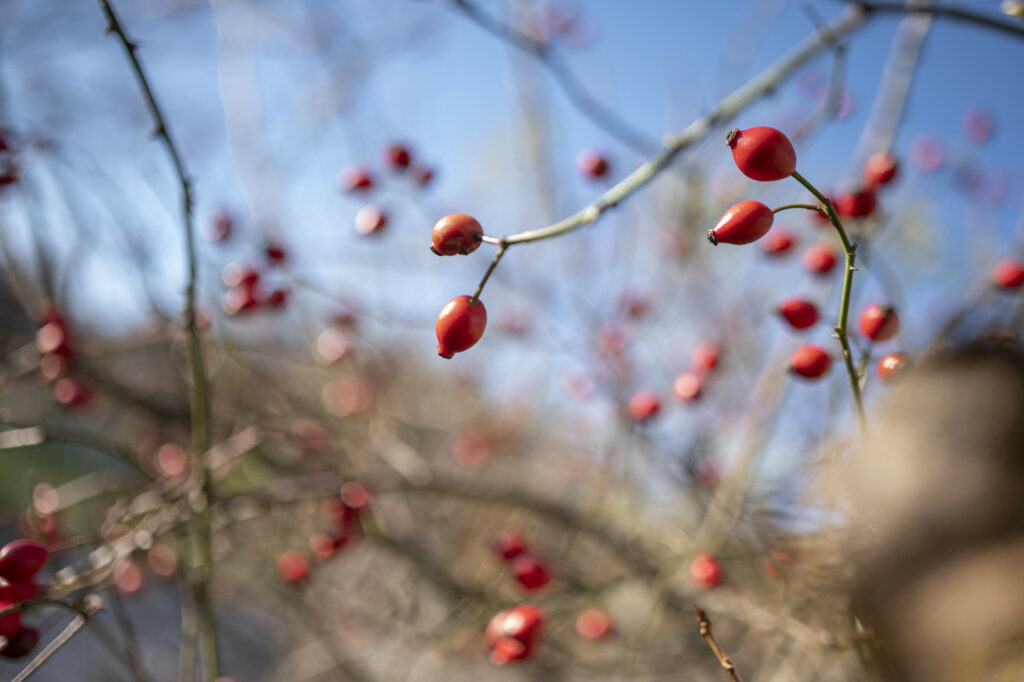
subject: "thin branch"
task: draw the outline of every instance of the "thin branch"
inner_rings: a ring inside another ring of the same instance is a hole
[[[746,84],[723,99],[705,116],[693,122],[679,134],[667,136],[666,147],[588,206],[574,214],[547,227],[513,234],[500,239],[508,246],[555,237],[596,222],[602,214],[650,182],[682,152],[705,139],[715,127],[728,122],[752,102],[775,91],[782,81],[836,41],[853,32],[862,25],[866,13],[855,7],[848,10],[835,22],[824,29],[817,31]]]
[[[511,45],[537,58],[546,67],[564,93],[579,112],[621,142],[643,154],[651,154],[661,146],[656,139],[638,130],[601,103],[582,87],[566,61],[546,42],[537,40],[498,20],[483,11],[468,0],[452,0],[454,6],[477,25]]]
[[[705,612],[699,606],[694,605],[695,614],[700,630],[700,635],[705,639],[719,663],[734,682],[742,682],[740,675],[726,653],[721,649],[712,632],[712,625]]]
[[[839,218],[831,201],[800,174],[796,170],[791,175],[813,194],[820,202],[833,225],[840,239],[845,256],[845,265],[840,304],[839,317],[834,330],[841,347],[859,421],[862,431],[866,431],[867,424],[861,397],[860,380],[854,364],[848,336],[848,319],[852,289],[852,280],[854,271],[857,245],[851,242]]]
[[[965,8],[943,5],[937,5],[921,0],[909,0],[905,2],[866,2],[854,0],[845,0],[848,4],[859,8],[869,14],[899,14],[912,13],[929,14],[936,17],[945,17],[987,28],[1019,38],[1024,37],[1024,26],[1017,22],[1009,22]]]
[[[208,584],[211,570],[210,539],[210,484],[203,457],[210,444],[208,384],[202,346],[196,318],[197,256],[193,220],[193,200],[191,183],[185,170],[180,153],[171,136],[164,116],[137,55],[138,45],[127,36],[109,0],[98,0],[108,22],[108,31],[117,36],[126,53],[156,125],[154,135],[162,140],[170,157],[181,188],[183,217],[188,267],[185,314],[191,373],[190,395],[194,489],[202,503],[198,506],[193,531],[193,544],[196,556],[192,582],[200,618],[199,637],[201,641],[204,678],[211,682],[219,676],[219,653],[216,638],[216,628]]]
[[[124,654],[128,668],[135,682],[148,682],[148,676],[143,665],[140,647],[131,621],[124,606],[123,600],[116,589],[111,589],[109,592],[112,611],[121,633],[124,644]]]
[[[22,682],[27,679],[58,650],[72,638],[88,621],[90,617],[102,608],[102,601],[93,594],[79,605],[74,605],[70,602],[47,602],[55,605],[59,605],[75,611],[77,615],[67,627],[38,654],[18,675],[13,678],[12,682]]]
[[[825,213],[820,205],[802,204],[797,203],[795,204],[789,204],[780,206],[773,209],[771,213],[776,214],[784,210],[799,209],[811,210],[813,211]]]

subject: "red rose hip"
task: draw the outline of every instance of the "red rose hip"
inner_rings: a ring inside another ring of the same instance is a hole
[[[890,383],[894,381],[908,369],[910,365],[908,357],[903,353],[889,353],[882,357],[879,361],[876,372],[879,379],[885,383]]]
[[[798,330],[804,330],[814,325],[819,320],[819,313],[817,307],[812,303],[808,301],[796,298],[792,298],[785,301],[776,308],[777,312],[789,325]]]
[[[891,339],[899,330],[899,317],[893,306],[876,304],[870,306],[863,311],[859,319],[858,324],[861,333],[867,338],[873,341],[880,342]]]
[[[746,176],[759,181],[776,181],[790,176],[796,169],[796,153],[789,139],[780,131],[770,127],[761,126],[744,130],[734,129],[727,135],[727,144],[732,150],[733,157],[740,171]]]
[[[441,357],[450,358],[456,353],[464,351],[473,346],[481,337],[486,327],[487,315],[483,302],[478,300],[472,305],[470,296],[462,295],[451,300],[443,307],[437,318],[435,329],[438,342],[437,351]]]
[[[580,173],[586,177],[591,178],[601,178],[606,176],[609,171],[609,163],[605,156],[596,150],[588,149],[581,152],[577,158],[577,167]]]
[[[703,553],[696,556],[691,563],[690,571],[692,580],[699,586],[708,589],[715,587],[721,584],[723,575],[721,565],[713,555]]]
[[[872,189],[861,189],[842,196],[834,202],[834,208],[839,215],[847,217],[862,218],[870,215],[877,209],[877,199]]]
[[[720,350],[717,344],[710,342],[701,342],[695,349],[692,355],[691,360],[693,368],[696,372],[704,374],[708,373],[717,367],[720,357]]]
[[[467,255],[479,248],[483,235],[483,230],[479,222],[471,216],[463,214],[451,214],[440,219],[433,228],[431,249],[436,255],[449,256],[458,254]]]
[[[898,170],[898,160],[887,152],[877,152],[869,157],[865,165],[864,175],[864,179],[868,187],[876,187],[888,184],[893,181],[897,174]]]
[[[353,166],[343,170],[339,177],[339,184],[344,191],[352,193],[364,193],[373,188],[374,183],[373,178],[369,171],[364,168],[357,166]]]
[[[633,420],[640,422],[644,422],[649,420],[656,416],[660,410],[660,399],[656,394],[650,391],[640,391],[633,395],[628,404],[628,413]]]
[[[763,237],[771,228],[774,220],[774,215],[768,206],[757,201],[747,200],[738,203],[728,209],[713,229],[708,231],[707,238],[714,245],[721,243],[740,245],[750,243]]]
[[[521,554],[513,560],[512,568],[515,574],[516,579],[525,590],[530,591],[538,590],[548,584],[551,579],[550,573],[544,564],[528,554]]]
[[[774,229],[766,236],[762,242],[762,247],[765,254],[772,257],[779,257],[791,251],[796,241],[793,235],[788,231],[781,229]]]
[[[683,403],[688,403],[696,400],[700,398],[703,388],[703,381],[701,377],[698,373],[691,371],[684,371],[679,374],[673,382],[672,388],[673,394],[677,400]]]
[[[16,659],[21,658],[29,654],[37,646],[40,636],[38,630],[31,628],[22,628],[15,633],[8,637],[7,641],[0,650],[0,656],[7,658]]]
[[[831,367],[831,356],[821,348],[812,344],[807,344],[797,349],[791,356],[789,362],[789,369],[795,374],[808,379],[818,379],[825,375]]]
[[[0,577],[10,583],[18,583],[28,581],[39,572],[46,562],[48,555],[47,549],[37,541],[26,539],[20,539],[8,543],[0,552]]]
[[[492,547],[497,554],[505,561],[511,560],[525,553],[528,549],[528,545],[526,539],[521,533],[507,531],[498,534],[492,542]]]
[[[998,263],[992,272],[992,280],[995,285],[1004,289],[1017,289],[1024,285],[1024,263],[1015,259],[1009,259]]]
[[[835,266],[838,260],[837,254],[833,248],[824,244],[814,244],[806,249],[802,257],[802,263],[809,270],[816,274],[823,275],[830,273]]]
[[[412,155],[409,149],[405,145],[399,144],[392,144],[385,149],[384,154],[384,163],[392,169],[398,171],[404,171],[410,167]]]

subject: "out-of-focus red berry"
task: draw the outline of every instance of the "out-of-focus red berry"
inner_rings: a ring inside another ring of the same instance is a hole
[[[834,248],[826,244],[819,243],[812,245],[805,250],[802,258],[802,262],[805,268],[816,274],[823,275],[830,273],[834,268],[838,261],[838,257]]]
[[[861,334],[872,341],[879,342],[891,339],[899,330],[900,322],[899,317],[895,309],[889,305],[874,304],[866,308],[862,313],[859,319],[858,324]]]
[[[644,422],[648,421],[658,414],[660,410],[660,398],[654,392],[644,390],[636,393],[632,396],[628,404],[628,412],[630,417],[634,420],[640,422]]]
[[[516,579],[523,588],[528,591],[538,590],[548,584],[551,580],[550,572],[544,564],[529,554],[521,554],[512,560],[512,568]]]
[[[723,577],[723,572],[720,564],[716,558],[710,554],[706,553],[700,553],[691,561],[690,571],[691,577],[698,586],[707,589],[713,588],[721,584]]]
[[[808,379],[818,379],[825,375],[831,367],[831,356],[820,347],[812,344],[807,344],[799,348],[790,356],[789,365],[791,372]]]

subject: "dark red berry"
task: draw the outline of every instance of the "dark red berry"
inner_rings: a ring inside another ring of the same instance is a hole
[[[232,217],[229,213],[222,211],[215,215],[213,221],[211,228],[210,237],[211,241],[220,242],[225,241],[230,238],[234,230],[234,221]]]
[[[790,176],[796,169],[796,153],[789,139],[779,130],[769,127],[761,126],[744,130],[734,129],[727,137],[727,143],[731,148],[734,159],[740,171],[746,176],[759,181],[776,181]]]
[[[479,222],[471,216],[463,214],[450,214],[439,220],[433,228],[431,249],[436,255],[449,256],[458,254],[467,255],[479,248],[483,235],[483,230]]]
[[[436,321],[435,330],[438,342],[437,351],[441,357],[451,358],[455,353],[465,351],[479,341],[486,328],[487,314],[483,303],[479,299],[472,305],[470,296],[462,295],[451,300],[441,310]]]
[[[523,554],[528,551],[527,541],[523,535],[517,532],[506,531],[497,535],[492,542],[492,547],[497,554],[504,560],[511,560]]]
[[[777,307],[777,311],[794,329],[803,330],[812,326],[819,320],[819,313],[817,307],[812,303],[802,299],[792,298],[785,301]]]
[[[807,344],[797,349],[790,357],[789,364],[791,372],[808,379],[816,379],[825,375],[831,367],[831,358],[829,354],[818,346],[811,344]]]
[[[577,158],[577,168],[582,175],[589,178],[603,178],[609,173],[609,164],[607,158],[598,151],[591,149],[581,151]]]
[[[691,363],[694,370],[701,374],[707,374],[717,367],[720,359],[720,349],[717,344],[710,342],[701,342],[695,349],[691,358]]]
[[[872,189],[861,189],[842,196],[833,203],[836,211],[839,215],[847,217],[860,218],[871,215],[877,209],[877,199]]]
[[[12,635],[8,637],[7,641],[0,650],[0,655],[6,658],[17,659],[25,656],[32,652],[37,645],[40,637],[38,630],[31,628],[22,628]]]
[[[747,200],[738,203],[728,209],[713,229],[707,232],[708,240],[713,244],[723,243],[740,245],[750,243],[764,236],[771,229],[774,219],[774,215],[769,207],[757,201]]]
[[[36,583],[28,581],[17,582],[0,585],[0,600],[9,604],[14,604],[34,599],[38,597],[40,593],[40,589]]]
[[[516,579],[525,590],[530,591],[538,590],[548,584],[551,579],[550,573],[545,565],[535,558],[527,554],[522,554],[513,559],[512,568]]]
[[[401,144],[394,144],[387,147],[384,152],[384,163],[393,170],[399,171],[403,171],[409,168],[412,156],[408,148]]]
[[[880,380],[886,383],[894,381],[910,367],[910,363],[908,357],[903,353],[896,352],[888,354],[882,357],[877,366],[877,375]]]
[[[283,264],[287,259],[287,252],[283,245],[275,242],[269,242],[265,245],[264,252],[265,256],[268,262],[272,264]]]
[[[789,232],[780,228],[776,228],[768,233],[762,242],[762,247],[765,254],[774,257],[782,256],[790,251],[796,242],[795,237]]]
[[[94,392],[92,388],[77,378],[66,376],[59,379],[53,386],[53,393],[54,399],[58,404],[69,407],[78,407],[88,404],[94,396]]]
[[[899,331],[899,317],[893,306],[876,304],[870,306],[863,311],[859,319],[858,324],[861,334],[872,341],[881,342],[892,338]]]
[[[825,275],[832,271],[838,260],[836,252],[832,247],[825,244],[814,244],[806,249],[802,258],[802,262],[806,268],[817,274]]]
[[[868,187],[878,187],[888,184],[895,179],[898,171],[898,163],[897,159],[887,152],[877,152],[869,157],[865,165],[864,174],[864,178],[865,182]]]
[[[352,193],[365,193],[373,188],[374,182],[372,174],[366,169],[360,166],[351,166],[340,172],[339,179],[339,185],[344,191]]]
[[[995,266],[991,275],[993,283],[999,287],[1006,289],[1016,289],[1024,285],[1024,263],[1016,259],[1009,259],[1001,262]]]

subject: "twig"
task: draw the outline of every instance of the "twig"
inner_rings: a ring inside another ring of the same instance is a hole
[[[128,668],[135,682],[148,682],[148,677],[142,662],[140,647],[131,622],[124,607],[123,600],[115,587],[109,591],[111,605],[113,613],[124,642],[124,653]]]
[[[791,175],[806,188],[821,202],[840,239],[845,256],[845,266],[838,321],[834,328],[835,334],[839,341],[850,384],[859,421],[862,431],[866,431],[867,427],[862,401],[859,376],[854,365],[848,337],[848,320],[853,274],[855,270],[856,244],[851,242],[839,218],[831,201],[795,170]]]
[[[492,17],[467,0],[453,0],[453,5],[477,25],[515,47],[539,59],[577,110],[619,141],[643,154],[651,154],[660,146],[657,140],[639,131],[602,104],[582,87],[566,62],[545,42],[539,41]]]
[[[193,546],[196,554],[195,565],[191,580],[200,621],[199,638],[201,642],[204,679],[211,682],[219,676],[219,654],[216,638],[216,629],[208,584],[211,570],[210,539],[210,484],[203,457],[210,444],[208,386],[202,345],[196,319],[197,257],[192,211],[193,207],[192,188],[178,149],[171,136],[165,119],[137,55],[138,45],[127,36],[109,0],[98,0],[108,22],[107,32],[116,34],[126,53],[156,125],[154,135],[162,140],[171,159],[182,192],[182,213],[184,225],[188,267],[185,314],[191,373],[190,397],[192,441],[192,472],[194,488],[201,503],[197,505],[193,530]]]
[[[834,23],[817,31],[746,84],[725,97],[706,115],[698,119],[677,135],[668,135],[663,149],[585,208],[566,218],[546,227],[517,233],[497,239],[497,243],[506,247],[556,237],[596,222],[606,210],[615,206],[651,181],[682,152],[706,138],[716,126],[727,122],[752,102],[773,92],[783,80],[819,53],[862,25],[865,15],[863,11],[855,7],[849,9]]]
[[[694,607],[695,614],[700,630],[700,635],[705,639],[719,663],[734,682],[742,682],[741,678],[727,654],[720,648],[712,632],[712,625],[706,614],[700,607],[695,604]]]
[[[30,676],[86,624],[90,617],[102,608],[102,601],[93,594],[79,605],[73,605],[69,602],[48,602],[55,605],[59,605],[76,611],[77,615],[67,627],[38,654],[18,675],[13,678],[12,682],[22,682]]]
[[[710,134],[715,126],[726,123],[752,102],[773,92],[786,77],[801,67],[820,52],[833,44],[823,36],[842,37],[857,29],[863,23],[864,13],[858,9],[851,9],[829,27],[829,32],[817,31],[746,84],[721,100],[707,115],[698,119],[677,135],[669,136],[666,147],[588,206],[563,220],[543,228],[513,234],[501,239],[505,244],[510,245],[555,237],[597,221],[604,212],[647,184],[682,152],[700,142]]]

